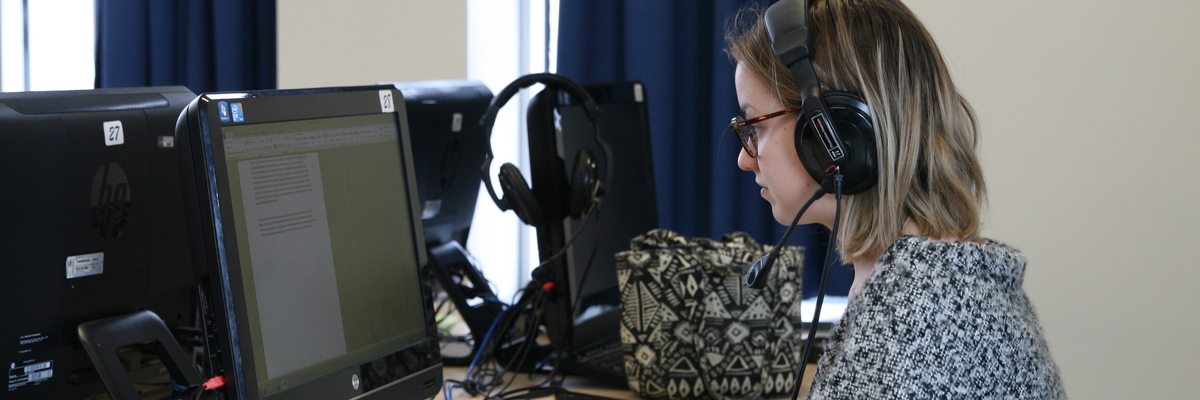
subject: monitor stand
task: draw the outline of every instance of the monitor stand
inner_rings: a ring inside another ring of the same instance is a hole
[[[455,240],[429,249],[430,271],[450,299],[468,326],[474,343],[470,354],[464,358],[443,357],[443,362],[447,365],[467,365],[480,349],[480,345],[491,327],[503,310],[503,304],[492,291],[483,275],[467,255],[465,249]],[[475,305],[468,303],[472,299],[478,299]]]
[[[186,387],[198,386],[203,383],[202,378],[167,327],[157,315],[150,311],[141,311],[136,313],[82,323],[78,327],[78,335],[106,388],[111,398],[137,400],[139,396],[132,382],[128,376],[116,352],[123,347],[154,340],[154,346],[161,360],[175,382]]]

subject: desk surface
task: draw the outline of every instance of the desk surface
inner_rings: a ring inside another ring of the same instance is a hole
[[[619,389],[594,381],[578,377],[568,376],[562,386],[573,392],[608,397],[616,399],[642,399],[627,389]],[[445,379],[461,380],[466,374],[466,367],[445,367],[443,374]],[[808,385],[811,381],[816,365],[811,364],[806,368],[804,382],[801,391],[801,399],[807,394]],[[529,380],[529,374],[522,373],[516,376],[511,388],[518,388],[531,385],[535,382]],[[482,396],[472,397],[460,389],[454,389],[451,394],[454,400],[481,399]],[[443,391],[439,391],[434,400],[444,400]],[[542,379],[545,375],[535,375],[535,378]],[[510,378],[514,375],[508,374],[505,378]]]

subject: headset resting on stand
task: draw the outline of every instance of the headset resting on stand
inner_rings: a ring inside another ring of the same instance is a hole
[[[485,129],[488,145],[481,171],[484,184],[491,198],[502,211],[513,210],[522,222],[539,228],[566,217],[584,221],[579,230],[586,225],[587,217],[598,210],[605,193],[605,184],[612,180],[613,162],[611,148],[601,136],[598,121],[601,109],[582,86],[565,76],[547,73],[540,73],[519,77],[496,94],[480,122]],[[561,90],[583,106],[584,112],[592,124],[596,142],[604,156],[604,176],[602,180],[596,157],[586,148],[577,151],[566,192],[543,197],[557,199],[566,196],[566,207],[555,207],[539,203],[537,190],[549,190],[531,188],[517,167],[510,163],[502,164],[498,177],[501,191],[498,196],[489,176],[491,163],[494,157],[490,142],[493,125],[500,109],[520,90],[537,83],[545,84],[547,90]],[[481,344],[481,348],[472,361],[465,381],[458,384],[470,393],[490,395],[498,381],[480,382],[473,377],[476,367],[481,366],[485,355],[494,357],[498,342],[515,323],[519,314],[531,307],[535,310],[541,307],[555,286],[550,273],[540,267],[561,256],[579,235],[578,230],[557,253],[547,258],[531,272],[531,281],[521,292],[519,300],[496,318]],[[505,369],[512,365],[521,365],[528,355],[537,333],[536,327],[526,327],[524,337]],[[526,325],[537,325],[541,314],[535,313],[526,321]],[[500,389],[502,396],[507,395],[506,386]],[[517,390],[533,390],[537,386]]]
[[[588,215],[601,201],[605,193],[604,184],[611,181],[613,165],[610,147],[601,137],[598,122],[600,109],[583,87],[565,76],[547,73],[540,73],[520,77],[501,90],[493,99],[480,123],[485,127],[489,143],[481,171],[485,186],[491,198],[502,211],[513,210],[524,223],[535,226],[541,226],[547,222],[568,216],[575,219],[581,219]],[[605,178],[601,180],[596,158],[587,148],[578,150],[570,176],[567,197],[566,215],[551,215],[549,210],[539,203],[535,194],[515,165],[507,162],[501,166],[498,178],[501,186],[501,196],[497,195],[489,176],[490,166],[494,157],[490,142],[493,125],[499,111],[520,89],[528,87],[536,83],[542,83],[549,89],[561,89],[582,105],[588,119],[592,124],[596,140],[605,156]]]
[[[783,64],[790,70],[801,93],[802,108],[794,129],[796,153],[810,176],[823,185],[801,209],[778,245],[768,254],[749,268],[746,277],[746,284],[754,289],[764,287],[771,268],[780,250],[804,213],[811,204],[826,193],[834,193],[837,200],[837,207],[811,327],[798,370],[793,399],[798,397],[799,389],[815,335],[841,217],[841,195],[846,194],[859,194],[874,187],[878,179],[875,132],[869,108],[860,96],[844,92],[823,92],[812,64],[813,50],[812,40],[809,30],[808,5],[806,0],[781,0],[768,8],[765,14],[765,22],[774,52]]]

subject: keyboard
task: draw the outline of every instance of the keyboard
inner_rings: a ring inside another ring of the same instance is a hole
[[[570,352],[569,356],[561,358],[560,370],[567,374],[583,377],[623,387],[627,385],[627,381],[624,370],[624,353],[621,342],[618,336],[613,336],[593,343]]]
[[[619,374],[624,374],[624,351],[620,340],[606,340],[593,346],[590,346],[575,353],[574,357],[577,362],[590,365]]]

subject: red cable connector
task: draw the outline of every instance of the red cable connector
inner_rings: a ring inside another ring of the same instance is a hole
[[[225,378],[222,376],[216,376],[203,384],[202,386],[204,390],[213,390],[222,387],[226,384]]]

